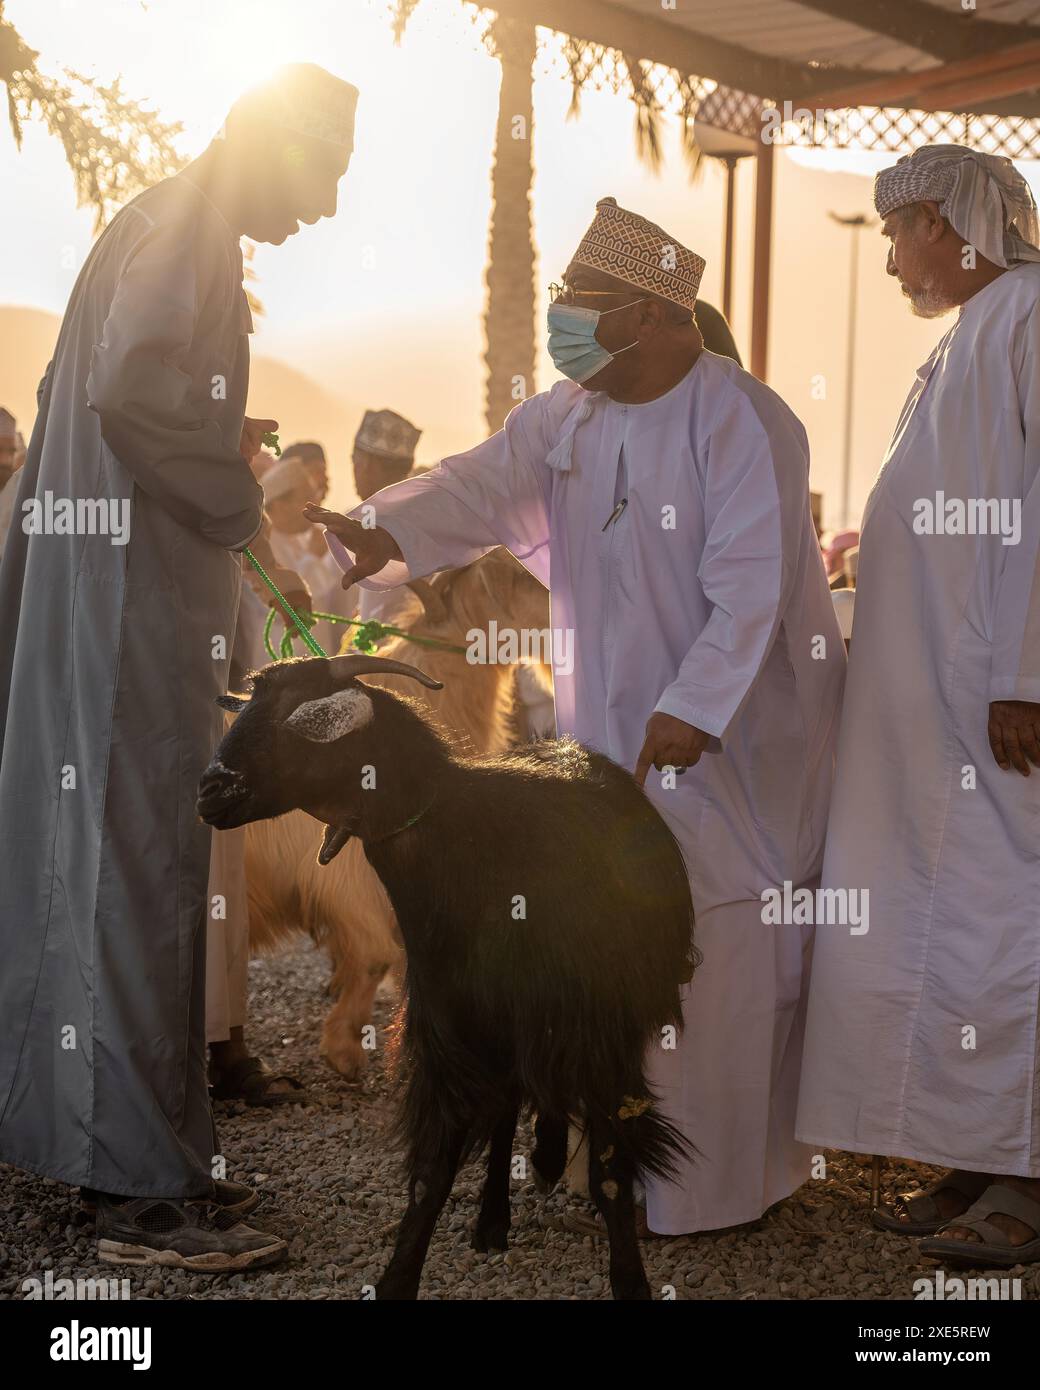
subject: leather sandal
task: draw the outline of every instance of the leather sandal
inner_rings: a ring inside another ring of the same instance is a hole
[[[921,1242],[920,1253],[933,1259],[960,1267],[1009,1268],[1016,1266],[1040,1263],[1040,1201],[999,1183],[992,1183],[967,1212],[944,1223],[938,1234]],[[1033,1239],[1018,1245],[1013,1244],[1009,1236],[986,1218],[998,1214],[1014,1218],[1027,1226],[1035,1233]],[[981,1240],[975,1241],[944,1237],[942,1231],[951,1228],[962,1228],[976,1232]]]
[[[893,1205],[874,1208],[870,1214],[871,1223],[879,1229],[911,1237],[930,1236],[935,1234],[942,1226],[955,1219],[940,1215],[936,1195],[942,1189],[953,1189],[972,1202],[982,1196],[991,1181],[987,1175],[953,1170],[928,1188],[898,1196]],[[899,1211],[906,1213],[906,1219],[901,1219]]]
[[[249,1056],[220,1069],[210,1089],[213,1098],[219,1100],[244,1100],[247,1105],[254,1107],[272,1107],[285,1104],[306,1104],[311,1098],[299,1081],[290,1075],[275,1073],[262,1058]],[[271,1089],[276,1082],[288,1083],[290,1089],[278,1091]]]

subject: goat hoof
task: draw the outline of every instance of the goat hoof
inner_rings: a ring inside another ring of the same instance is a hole
[[[356,1082],[361,1079],[365,1068],[365,1060],[347,1052],[322,1051],[320,1055],[325,1064],[348,1082]]]
[[[474,1228],[471,1238],[471,1247],[474,1251],[485,1254],[502,1253],[508,1250],[508,1224],[483,1227],[478,1226]]]
[[[652,1296],[649,1285],[641,1271],[638,1275],[615,1276],[611,1278],[611,1286],[612,1296],[615,1301],[652,1301]]]
[[[533,1178],[534,1185],[538,1194],[542,1196],[547,1196],[553,1192],[557,1181],[541,1174],[532,1164]]]
[[[389,1279],[384,1276],[375,1286],[375,1301],[416,1301],[418,1297],[418,1286],[408,1281]]]

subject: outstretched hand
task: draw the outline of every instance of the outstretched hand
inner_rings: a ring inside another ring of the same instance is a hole
[[[312,503],[303,508],[303,515],[314,524],[323,525],[337,537],[355,556],[355,565],[344,573],[341,583],[346,590],[361,580],[379,572],[391,561],[404,559],[393,536],[384,529],[367,527],[341,514]]]

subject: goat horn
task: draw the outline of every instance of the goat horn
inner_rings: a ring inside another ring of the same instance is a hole
[[[429,689],[443,689],[443,683],[430,677],[414,666],[386,658],[361,654],[351,654],[330,658],[329,663],[337,677],[344,677],[352,679],[358,676],[384,673],[397,674],[414,678]]]

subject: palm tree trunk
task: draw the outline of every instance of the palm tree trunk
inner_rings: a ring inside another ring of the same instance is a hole
[[[532,72],[536,49],[535,26],[500,17],[495,22],[492,33],[502,72],[492,178],[492,208],[486,281],[488,294],[485,318],[487,379],[486,392],[486,415],[489,431],[497,431],[515,402],[535,392],[535,253],[530,199],[533,179],[532,135],[533,129]]]

